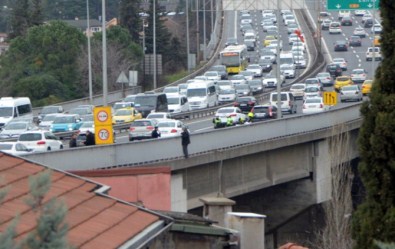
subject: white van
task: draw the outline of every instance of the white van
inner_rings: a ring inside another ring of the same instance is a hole
[[[0,128],[4,127],[9,122],[14,119],[28,119],[32,121],[33,123],[33,115],[31,102],[29,98],[27,97],[20,97],[16,98],[10,97],[2,97],[0,100]]]
[[[290,114],[298,112],[297,111],[297,107],[293,94],[290,92],[281,92],[281,108],[282,112],[289,112]],[[270,97],[270,104],[274,106],[277,106],[277,92],[271,92]]]
[[[218,101],[216,87],[213,81],[198,81],[191,83],[188,85],[187,92],[187,96],[190,107],[191,110],[207,108],[210,107],[218,105]]]
[[[290,51],[283,51],[280,53],[280,57],[279,59],[280,65],[286,64],[291,65],[293,65],[295,63],[294,58],[294,56],[292,52]]]
[[[171,113],[177,113],[190,111],[190,106],[187,97],[184,95],[172,95],[167,97],[168,105],[168,111]]]

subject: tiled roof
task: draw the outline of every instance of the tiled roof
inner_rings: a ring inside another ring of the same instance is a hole
[[[129,241],[149,227],[158,221],[166,219],[164,216],[116,199],[100,193],[94,192],[103,185],[57,170],[52,170],[51,179],[52,181],[50,190],[45,197],[44,203],[53,197],[63,200],[69,210],[66,216],[66,221],[69,227],[68,240],[74,248],[93,248],[97,249],[106,248],[116,248]],[[0,176],[1,174],[0,188],[7,187],[8,193],[4,200],[0,205],[0,232],[3,232],[17,214],[21,215],[16,229],[17,239],[22,238],[35,228],[36,224],[36,215],[25,202],[26,198],[29,193],[29,176],[38,174],[48,168],[17,157],[11,156],[7,154],[0,153]]]

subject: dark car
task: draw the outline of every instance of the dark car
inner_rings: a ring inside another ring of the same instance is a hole
[[[336,41],[334,47],[334,51],[348,51],[348,46],[347,41],[341,40],[340,41]]]
[[[339,64],[330,63],[332,64],[328,64],[326,70],[330,73],[332,77],[337,77],[342,75],[342,71],[343,71]]]
[[[227,70],[225,65],[216,65],[212,66],[209,70],[210,71],[216,71],[220,74],[221,78],[221,80],[225,80],[229,77],[228,76]]]
[[[370,18],[368,19],[366,19],[364,23],[364,28],[371,28],[373,26],[374,22],[374,20]]]
[[[247,49],[247,51],[254,51],[255,49],[256,43],[252,41],[245,41],[244,44],[246,45]]]
[[[353,23],[351,17],[349,16],[344,16],[341,21],[341,25],[344,26],[352,26]]]
[[[262,72],[270,72],[272,69],[272,61],[269,59],[260,58],[258,62],[258,63],[262,68]]]
[[[228,37],[225,43],[225,46],[236,45],[238,45],[238,41],[237,38],[233,37],[229,37],[229,39]]]
[[[257,105],[250,111],[254,114],[253,121],[254,122],[270,119],[274,119],[277,118],[277,107],[273,105]]]
[[[241,111],[246,113],[250,112],[253,107],[257,104],[257,100],[252,96],[245,96],[241,97],[237,97],[234,103],[235,108],[236,107],[238,107],[242,110]]]
[[[350,46],[362,46],[362,40],[360,36],[350,36],[348,40],[349,47]]]
[[[253,94],[262,93],[264,88],[262,82],[262,80],[260,79],[255,79],[251,80],[247,80],[247,82],[249,85]]]

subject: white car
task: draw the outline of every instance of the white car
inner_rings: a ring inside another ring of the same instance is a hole
[[[37,128],[32,122],[26,121],[12,121],[7,124],[7,125],[3,127],[2,131],[0,133],[0,138],[18,138],[20,135],[21,134],[26,131],[37,129]]]
[[[35,152],[42,152],[63,149],[63,145],[61,141],[52,133],[49,131],[39,130],[37,131],[28,131],[24,133],[23,133],[19,136],[18,141],[19,142],[26,146],[27,148],[31,149]]]
[[[293,42],[291,50],[297,50],[299,49],[303,51],[304,52],[306,52],[306,48],[305,43],[304,43],[300,41],[297,41]],[[293,48],[295,49],[292,49]]]
[[[39,129],[48,130],[50,130],[51,125],[57,116],[59,116],[59,114],[57,113],[55,114],[51,113],[53,114],[48,114],[43,118],[39,124]]]
[[[147,119],[154,119],[158,121],[166,119],[171,119],[171,117],[169,113],[165,112],[153,112],[149,114],[148,114],[146,118]]]
[[[363,83],[366,79],[367,75],[366,74],[366,70],[361,68],[357,69],[353,69],[351,73],[351,80],[355,83]]]
[[[167,120],[162,120],[157,123],[157,126],[162,138],[164,137],[168,137],[181,136],[181,134],[183,130],[184,127],[186,127],[184,123],[181,121],[179,120],[169,119]]]
[[[290,87],[290,91],[293,95],[296,100],[298,98],[303,99],[304,95],[304,93],[306,86],[304,83],[295,83]]]
[[[235,75],[234,75],[230,77],[230,81],[231,81],[233,85],[243,84],[247,84],[245,83],[247,82],[245,77],[243,76],[245,75],[237,74]]]
[[[294,56],[295,67],[298,68],[306,68],[307,62],[307,61],[303,55],[298,55],[300,54]]]
[[[373,16],[368,12],[366,12],[362,17],[362,23],[363,23],[368,19],[373,19]]]
[[[168,111],[171,113],[178,113],[190,111],[190,106],[188,101],[187,96],[179,94],[181,95],[177,95],[171,96],[167,98],[168,106]]]
[[[381,60],[382,58],[381,50],[380,47],[368,47],[366,54],[366,61],[372,61],[374,56],[374,60]]]
[[[364,28],[360,27],[358,27],[354,29],[353,34],[354,36],[358,36],[362,38],[363,38],[367,36],[367,34]]]
[[[365,15],[366,12],[367,14],[366,10],[358,9],[359,10],[355,10],[354,13],[355,16],[361,16]]]
[[[220,88],[219,92],[218,93],[218,99],[219,103],[233,102],[236,98],[236,90],[232,87],[228,87],[230,88]]]
[[[329,34],[340,34],[342,32],[341,28],[341,24],[338,22],[331,22],[329,25]]]
[[[305,114],[318,113],[323,112],[329,110],[329,106],[325,105],[323,101],[323,98],[319,97],[316,97],[312,98],[308,98],[304,101],[303,106],[302,113]]]
[[[343,71],[347,71],[347,60],[346,62],[345,58],[333,58],[332,63],[337,64],[340,66]]]
[[[221,121],[222,124],[226,124],[227,122],[227,118],[230,117],[232,118],[233,124],[233,125],[238,124],[239,124],[240,120],[246,120],[247,117],[246,116],[238,107],[224,107],[218,109],[215,115],[215,117],[218,117]]]
[[[268,87],[266,88],[275,87],[277,86],[277,80],[276,76],[271,75],[267,75],[267,77],[266,75],[262,82],[263,86]],[[285,79],[284,75],[280,75],[281,82],[281,86],[285,81]]]
[[[247,80],[245,81],[249,80],[252,80],[254,77],[255,73],[251,71],[240,71],[239,74],[245,76],[243,77]]]
[[[314,86],[307,86],[304,91],[304,100],[308,99],[309,98],[317,97],[321,97],[322,95],[320,87]]]
[[[93,133],[95,133],[95,130],[94,121],[86,121],[82,122],[82,124],[79,129],[79,133],[81,133],[85,134],[88,130]]]
[[[221,76],[218,71],[208,71],[204,73],[204,76],[206,76],[208,80],[213,80],[215,82],[219,81],[220,79],[221,81]]]
[[[291,78],[295,78],[295,65],[293,64],[283,64],[281,65],[280,66],[280,71],[281,73],[286,79]]]
[[[289,45],[293,45],[294,42],[300,41],[300,39],[297,34],[293,33],[290,33],[288,37]]]
[[[269,48],[276,56],[277,54],[277,46],[281,52],[282,48],[282,41],[280,40],[281,41],[276,40],[272,40],[269,45],[268,45],[264,48]]]
[[[381,25],[379,24],[374,24],[371,29],[371,33],[376,34],[378,34],[382,33],[383,30]]]
[[[30,154],[34,151],[31,149],[27,148],[24,144],[17,142],[13,142],[9,141],[11,142],[0,142],[0,151],[3,152],[13,155],[18,156],[22,156],[28,154]]]
[[[251,64],[247,66],[246,70],[249,71],[253,72],[255,77],[261,77],[262,75],[262,67],[258,64]]]
[[[340,98],[341,102],[350,101],[362,101],[363,97],[363,95],[359,85],[350,85],[346,86],[343,86],[340,90]]]
[[[166,95],[167,97],[173,95],[178,95],[180,91],[179,86],[168,86],[164,88],[163,91]]]

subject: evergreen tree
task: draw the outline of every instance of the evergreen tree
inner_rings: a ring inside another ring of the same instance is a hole
[[[170,44],[169,49],[172,53],[171,54],[173,55],[168,55],[167,57],[168,59],[164,65],[166,72],[173,73],[175,73],[181,70],[185,70],[187,66],[185,65],[187,64],[186,57],[186,50],[185,48],[177,37],[173,37]]]
[[[11,39],[16,37],[25,35],[30,24],[29,7],[29,0],[15,0],[12,7],[11,18],[10,24],[11,24],[9,36]]]
[[[128,30],[131,35],[132,39],[132,41],[138,44],[140,42],[140,38],[139,34],[142,29],[142,22],[139,15],[140,5],[140,1],[142,0],[122,0],[120,3],[119,14],[120,12],[120,25]]]
[[[395,36],[394,28],[395,20],[395,1],[391,0],[380,0],[380,9],[383,28],[383,32],[381,36],[381,51],[383,56],[383,60],[377,69],[369,102],[363,103],[361,110],[364,120],[360,129],[359,142],[359,149],[361,157],[361,161],[359,168],[362,180],[366,189],[366,196],[364,201],[357,209],[353,217],[353,236],[356,242],[355,248],[362,249],[366,249],[379,248],[374,244],[374,240],[381,241],[386,243],[395,241],[395,107],[395,56],[395,48],[394,44]]]
[[[43,24],[44,19],[43,12],[42,0],[32,0],[32,9],[31,14],[30,23],[32,26],[39,25]]]

